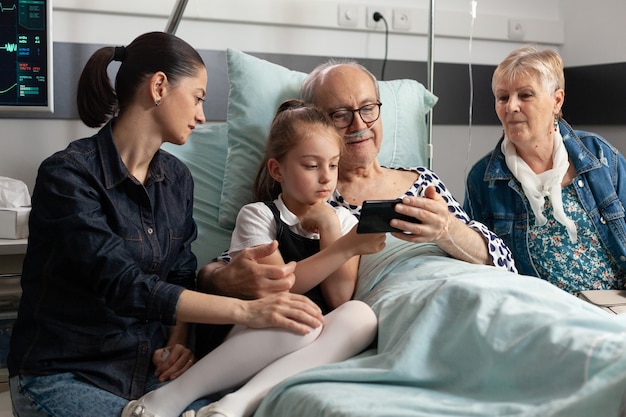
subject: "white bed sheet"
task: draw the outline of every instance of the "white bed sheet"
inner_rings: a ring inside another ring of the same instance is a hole
[[[363,258],[357,297],[369,303],[380,318],[377,348],[350,360],[314,369],[295,376],[272,390],[256,412],[255,417],[297,416],[301,417],[366,416],[555,416],[579,417],[617,416],[626,386],[626,316],[611,315],[539,279],[522,276],[487,266],[474,266],[443,256],[435,247],[414,245],[390,238],[385,251]]]

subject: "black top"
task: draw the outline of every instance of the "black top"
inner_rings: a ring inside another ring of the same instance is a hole
[[[286,223],[281,220],[279,210],[273,202],[264,202],[271,209],[276,221],[277,228],[276,239],[279,245],[278,247],[285,262],[298,261],[302,260],[315,254],[320,251],[320,244],[319,240],[306,238],[292,231]],[[325,315],[332,310],[323,297],[320,286],[318,285],[304,294],[319,306]]]

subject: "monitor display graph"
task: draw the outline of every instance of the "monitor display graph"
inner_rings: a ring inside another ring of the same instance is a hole
[[[52,43],[51,20],[51,0],[0,0],[0,111],[9,111],[28,112],[32,111],[53,112]]]

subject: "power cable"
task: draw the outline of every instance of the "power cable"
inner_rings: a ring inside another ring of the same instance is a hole
[[[382,66],[380,81],[384,81],[385,71],[387,61],[388,49],[388,45],[389,31],[388,24],[386,20],[383,15],[379,12],[374,12],[372,17],[375,22],[382,20],[385,26],[385,49],[384,58]]]

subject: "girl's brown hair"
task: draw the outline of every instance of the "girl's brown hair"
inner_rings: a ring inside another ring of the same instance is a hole
[[[279,161],[303,139],[307,126],[318,124],[331,130],[336,134],[337,142],[343,148],[343,140],[341,136],[336,130],[332,121],[328,115],[320,109],[300,100],[292,99],[284,102],[280,105],[275,115],[270,128],[263,157],[258,169],[253,188],[254,197],[255,201],[271,201],[277,198],[281,191],[281,185],[270,174],[267,169],[268,161],[273,158]]]

